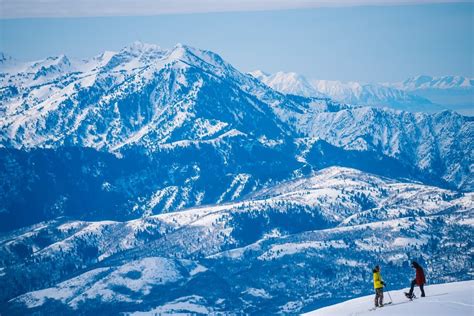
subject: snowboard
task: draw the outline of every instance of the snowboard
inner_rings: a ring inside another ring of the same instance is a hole
[[[410,296],[411,295],[407,292],[404,293],[407,298],[410,299],[411,302],[412,300],[417,298],[415,294],[414,293]]]

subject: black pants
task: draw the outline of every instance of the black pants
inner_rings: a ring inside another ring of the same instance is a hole
[[[413,279],[411,283],[411,287],[409,293],[410,297],[413,294],[414,288],[416,284],[416,279]],[[422,285],[419,285],[421,293],[421,297],[425,297],[424,286],[424,284],[420,284]]]
[[[375,288],[375,293],[376,293],[374,301],[376,307],[381,306],[379,307],[383,306],[383,288],[377,288],[376,290]]]

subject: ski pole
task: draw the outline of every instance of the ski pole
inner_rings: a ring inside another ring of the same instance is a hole
[[[393,301],[390,294],[390,291],[387,291],[387,293],[390,299],[390,303],[393,303]]]

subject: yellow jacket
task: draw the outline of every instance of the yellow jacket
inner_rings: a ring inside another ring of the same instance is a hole
[[[380,272],[374,272],[373,275],[374,288],[376,289],[383,288],[383,282],[381,277]]]

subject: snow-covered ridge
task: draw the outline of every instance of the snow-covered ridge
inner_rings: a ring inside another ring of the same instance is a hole
[[[325,307],[302,315],[313,316],[321,316],[325,315],[338,316],[359,316],[370,315],[397,316],[401,315],[408,316],[431,315],[450,316],[454,315],[461,316],[471,316],[474,312],[474,281],[450,283],[424,286],[427,294],[426,298],[418,298],[412,301],[408,300],[403,293],[408,291],[408,289],[403,289],[397,290],[389,289],[393,303],[385,306],[374,311],[369,311],[373,306],[373,295],[354,299],[331,306]],[[384,298],[384,302],[391,302],[386,288]],[[418,289],[415,289],[415,293],[418,293]]]
[[[286,73],[282,72],[278,72],[274,74],[268,74],[260,70],[249,73],[270,87],[282,93],[292,94],[306,96],[323,97],[325,96],[340,102],[352,104],[376,106],[381,107],[386,106],[410,111],[429,110],[438,109],[430,101],[424,98],[412,95],[399,89],[380,84],[370,83],[348,82],[325,80],[308,79],[301,75],[292,72]]]
[[[403,90],[408,91],[412,91],[430,89],[438,89],[442,90],[451,89],[470,89],[474,88],[474,78],[472,78],[461,76],[442,76],[436,77],[424,75],[417,76],[411,77],[402,82],[390,84],[388,83],[384,84],[387,86],[391,86]]]
[[[460,115],[455,112],[446,111],[430,115],[425,113],[413,113],[367,107],[348,110],[343,110],[336,113],[321,113],[314,117],[311,124],[317,128],[310,128],[307,132],[310,136],[325,140],[334,145],[345,149],[365,151],[380,150],[385,154],[391,157],[404,157],[411,165],[415,165],[421,170],[439,172],[439,165],[435,168],[435,161],[439,157],[446,162],[446,169],[450,175],[444,175],[446,181],[456,178],[455,174],[462,175],[463,171],[472,168],[473,162],[473,146],[470,142],[474,132],[474,121]],[[455,162],[456,159],[445,159],[454,153],[453,150],[459,143],[462,158]],[[466,173],[462,181],[466,184],[472,181],[471,177]]]
[[[348,150],[374,151],[392,157],[453,184],[457,187],[470,188],[473,182],[469,172],[472,162],[472,131],[473,121],[451,112],[444,112],[433,115],[403,112],[377,108],[344,105],[319,95],[319,88],[331,96],[351,102],[381,106],[380,98],[399,104],[404,108],[412,98],[402,91],[382,86],[351,83],[346,85],[325,81],[316,84],[294,73],[281,73],[271,76],[260,71],[253,74],[264,82],[269,79],[283,91],[294,93],[301,88],[314,98],[296,97],[280,93],[251,76],[241,73],[215,53],[179,44],[170,49],[163,49],[158,46],[136,42],[117,52],[105,52],[86,61],[74,61],[65,56],[51,57],[44,60],[25,64],[26,68],[18,72],[3,72],[0,77],[2,96],[0,108],[0,143],[2,147],[24,149],[72,146],[89,147],[118,154],[128,149],[138,147],[150,152],[203,142],[221,145],[229,135],[241,135],[249,139],[266,139],[267,144],[279,144],[284,139],[299,137],[319,138],[335,146]]]
[[[53,57],[30,63],[24,63],[12,70],[4,66],[0,79],[4,92],[1,110],[3,114],[0,124],[2,131],[0,139],[4,147],[30,148],[37,147],[54,147],[69,144],[115,151],[120,148],[138,143],[152,149],[161,143],[180,140],[199,140],[210,134],[218,136],[233,129],[243,132],[259,132],[250,129],[251,121],[258,122],[257,114],[262,120],[275,121],[254,126],[270,126],[274,133],[287,133],[281,122],[270,115],[271,107],[288,101],[278,94],[246,75],[242,74],[214,53],[180,44],[166,51],[157,46],[136,42],[115,53],[107,52],[85,61],[71,61],[65,56]],[[191,121],[199,118],[204,122],[199,130],[191,130]],[[213,109],[207,105],[220,102],[227,105]],[[220,127],[216,134],[216,126]]]

